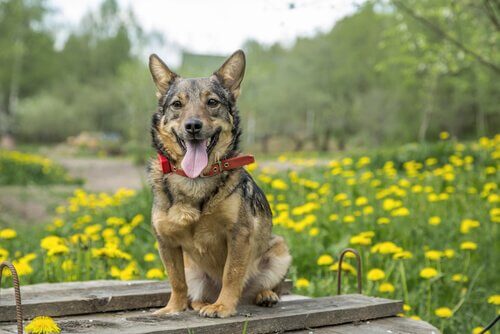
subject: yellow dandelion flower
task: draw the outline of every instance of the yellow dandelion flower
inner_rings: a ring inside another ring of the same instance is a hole
[[[449,132],[445,131],[444,131],[439,134],[439,138],[442,140],[447,140],[450,136]]]
[[[443,250],[445,251],[443,252],[446,257],[449,258],[453,258],[455,254],[455,251],[452,249],[445,249],[447,250]]]
[[[390,219],[385,217],[381,217],[377,219],[377,224],[382,225],[388,224],[390,223]]]
[[[91,236],[101,231],[102,227],[100,224],[95,224],[93,225],[88,226],[84,229],[84,233],[89,236]]]
[[[354,245],[370,245],[371,243],[371,239],[368,237],[366,237],[361,235],[357,235],[350,238],[350,243]]]
[[[83,244],[87,244],[88,243],[90,239],[89,236],[88,236],[84,234],[79,233],[72,235],[70,238],[71,243],[75,244],[79,244],[79,243]]]
[[[403,249],[392,242],[381,242],[376,244],[372,247],[370,251],[373,253],[387,254],[391,254],[398,253],[403,251]]]
[[[63,271],[68,272],[72,270],[73,270],[74,266],[74,262],[71,260],[66,260],[62,262],[61,269],[62,267]]]
[[[348,224],[351,223],[355,222],[355,217],[352,215],[346,215],[345,217],[344,215],[343,222]]]
[[[436,308],[435,313],[434,311],[435,315],[441,318],[450,318],[453,314],[452,310],[450,308],[446,307],[441,307],[437,309]]]
[[[490,167],[486,167],[485,170],[486,175],[492,175],[496,173],[496,168],[492,166],[488,166]]]
[[[461,242],[460,249],[463,250],[476,250],[477,248],[477,244],[471,241]]]
[[[315,237],[313,236],[317,236],[319,233],[319,229],[315,227],[313,229],[312,227],[309,231],[309,235]]]
[[[420,277],[427,279],[433,278],[434,277],[438,275],[438,271],[436,269],[429,267],[425,267],[427,268],[423,268],[420,272]]]
[[[295,285],[296,287],[300,289],[301,288],[305,288],[309,287],[310,283],[306,278],[300,278],[296,280]]]
[[[390,283],[383,283],[379,286],[378,290],[379,292],[384,293],[391,293],[395,291],[395,290],[394,286]]]
[[[472,332],[472,334],[481,334],[483,332],[484,328],[482,327],[475,327]],[[489,331],[487,331],[483,334],[491,334],[491,332]]]
[[[452,281],[457,282],[464,282],[464,283],[468,281],[468,277],[466,275],[462,274],[458,273],[460,274],[454,274],[452,277]]]
[[[285,203],[280,203],[276,204],[276,210],[281,211],[288,211],[289,209],[289,204]]]
[[[42,239],[40,243],[40,246],[46,250],[49,250],[59,245],[64,245],[64,240],[61,238],[60,237],[51,235],[52,236],[48,236]]]
[[[385,273],[383,270],[376,268],[374,268],[369,271],[367,275],[367,279],[371,281],[377,281],[381,280],[385,278]]]
[[[406,312],[408,312],[412,309],[410,305],[406,304],[403,304],[403,310]]]
[[[467,234],[469,233],[471,229],[479,227],[480,225],[479,221],[470,219],[463,219],[460,226],[460,232],[463,234]]]
[[[1,248],[0,249],[0,262],[7,260],[7,259],[9,255],[9,251],[7,249]]]
[[[246,166],[246,168],[248,171],[248,172],[252,173],[254,171],[258,168],[258,164],[255,162],[251,164]]]
[[[124,218],[116,217],[112,216],[114,217],[108,217],[106,220],[106,224],[112,226],[118,226],[123,225],[127,222],[126,221]]]
[[[365,215],[369,215],[373,213],[374,212],[374,208],[371,206],[365,206],[363,209],[363,214]]]
[[[329,255],[327,254],[323,254],[317,259],[317,263],[319,266],[323,266],[330,265],[334,262],[333,258]]]
[[[65,254],[69,252],[69,248],[66,245],[62,244],[58,244],[60,245],[55,245],[55,246],[48,250],[47,254],[49,257],[57,255]]]
[[[132,227],[135,227],[142,223],[144,220],[144,216],[142,214],[138,214],[134,216],[131,221],[130,224]]]
[[[394,252],[393,259],[397,260],[400,259],[410,259],[414,256],[413,255],[410,251],[403,251],[395,253]]]
[[[17,236],[17,232],[13,229],[9,228],[1,230],[0,231],[0,239],[4,239],[6,240],[13,239]]]
[[[44,316],[40,316],[35,318],[25,327],[26,333],[39,334],[48,334],[59,333],[62,331],[52,318]]]
[[[409,209],[405,207],[401,207],[401,208],[396,209],[391,212],[391,215],[396,217],[407,216],[411,213],[410,212]]]
[[[433,216],[429,218],[428,223],[430,225],[436,226],[440,224],[441,224],[441,218],[438,216]]]
[[[287,190],[288,188],[288,184],[284,181],[280,179],[276,179],[271,182],[271,187],[278,190]]]
[[[438,162],[439,161],[435,158],[431,158],[433,157],[426,159],[425,164],[428,166],[432,166],[437,164]]]
[[[350,264],[344,261],[343,261],[342,265],[342,269],[344,272],[348,272],[354,275],[355,275],[357,274],[357,270]],[[330,266],[329,265],[329,270],[334,271],[338,271],[339,265],[338,261],[337,263],[336,261],[335,263]],[[352,253],[347,253],[346,256],[348,255]]]
[[[411,187],[411,191],[414,193],[421,193],[423,191],[423,187],[420,185],[415,185]]]
[[[347,200],[348,198],[347,194],[343,193],[338,193],[340,194],[335,195],[333,199],[335,202],[339,202]]]
[[[498,305],[500,305],[500,295],[496,294],[498,295],[492,295],[488,297],[488,300],[487,300],[489,304]]]
[[[329,216],[329,220],[332,221],[337,221],[339,218],[338,214],[330,214]]]
[[[156,259],[156,255],[152,253],[148,253],[144,255],[144,261],[147,262],[152,262]]]
[[[158,268],[153,268],[149,270],[148,270],[146,274],[146,277],[149,279],[161,279],[165,277],[163,270],[162,270]]]
[[[430,260],[436,261],[440,260],[443,255],[443,252],[435,250],[430,250],[425,252],[425,258],[429,259]]]
[[[366,197],[362,196],[357,198],[356,197],[355,204],[357,206],[363,206],[367,204],[368,204],[368,199]]]
[[[133,227],[129,225],[125,225],[120,228],[118,234],[124,236],[130,234],[132,231]]]

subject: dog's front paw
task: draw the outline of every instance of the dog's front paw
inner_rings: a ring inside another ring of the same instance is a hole
[[[277,304],[279,300],[279,296],[274,292],[271,290],[264,290],[257,294],[255,301],[255,304],[259,306],[267,307],[271,307]]]
[[[167,305],[166,307],[160,309],[153,312],[153,315],[159,316],[163,315],[174,314],[184,311],[187,309],[187,305],[183,306],[171,306]]]
[[[203,301],[192,301],[191,304],[191,308],[196,311],[199,311],[204,307],[211,304],[208,303]]]
[[[236,310],[235,307],[231,308],[221,303],[215,303],[202,307],[199,314],[204,317],[217,318],[225,318],[230,316],[236,314]]]

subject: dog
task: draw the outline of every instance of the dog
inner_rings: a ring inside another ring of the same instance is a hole
[[[152,222],[154,232],[158,242],[159,253],[168,275],[172,290],[170,298],[166,306],[154,313],[158,315],[177,313],[192,308],[205,317],[227,317],[236,314],[237,306],[240,302],[252,302],[260,306],[271,307],[279,301],[279,288],[291,264],[291,256],[286,243],[282,237],[272,234],[272,213],[265,195],[242,165],[252,161],[253,157],[241,156],[239,151],[240,121],[236,104],[246,65],[245,54],[239,49],[227,59],[220,68],[209,77],[201,78],[183,78],[175,73],[156,55],[152,54],[149,59],[149,69],[157,89],[158,107],[152,118],[152,141],[160,159],[152,160],[148,168],[149,181],[153,191]]]

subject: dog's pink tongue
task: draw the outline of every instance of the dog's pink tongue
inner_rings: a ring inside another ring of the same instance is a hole
[[[190,141],[186,140],[186,153],[181,163],[182,168],[186,175],[190,178],[195,178],[199,176],[208,163],[208,157],[206,149],[206,140],[200,141]]]

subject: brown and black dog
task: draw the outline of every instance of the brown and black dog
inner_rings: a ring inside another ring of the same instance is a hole
[[[174,173],[164,174],[160,161],[151,161],[149,168],[149,179],[153,190],[152,225],[158,241],[160,255],[166,269],[172,288],[172,293],[167,305],[154,313],[167,314],[183,311],[190,307],[207,317],[227,317],[236,313],[236,307],[241,300],[247,300],[261,306],[272,306],[278,302],[278,287],[286,274],[291,262],[291,257],[284,239],[272,234],[272,214],[265,196],[244,168],[232,169],[213,176],[204,176],[215,162],[237,156],[240,133],[238,112],[236,105],[245,68],[245,54],[240,50],[229,57],[225,62],[212,76],[204,78],[182,78],[173,72],[154,54],[150,56],[149,67],[158,91],[159,107],[152,120],[152,136],[154,148],[169,161],[175,170],[183,170],[185,176]]]

